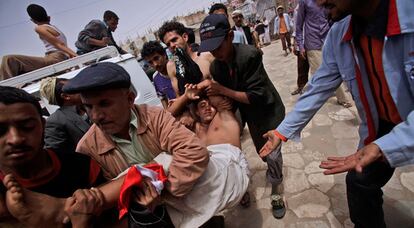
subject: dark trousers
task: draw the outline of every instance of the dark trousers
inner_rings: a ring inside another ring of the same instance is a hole
[[[383,201],[382,197],[383,193],[381,189],[390,179],[394,173],[394,168],[390,167],[388,163],[381,161],[376,161],[363,169],[362,173],[358,173],[355,171],[349,171],[346,177],[348,206],[349,208],[351,221],[354,223],[356,228],[369,228],[373,227],[378,228],[385,228],[384,213],[382,207]],[[385,121],[380,121],[377,137],[378,138],[388,133],[395,125]]]
[[[283,180],[283,160],[281,150],[281,146],[280,146],[262,160],[267,163],[268,168],[266,172],[266,179],[273,185],[279,185]],[[274,129],[274,127],[266,127],[266,125],[273,126],[277,127],[283,119],[284,115],[283,116],[275,117],[268,121],[273,121],[273,124],[270,125],[265,123],[260,123],[260,120],[257,120],[255,124],[250,123],[248,122],[249,131],[257,152],[258,154],[260,150],[268,140],[262,137],[269,129],[270,130]]]
[[[290,34],[288,31],[287,33],[283,33],[279,34],[279,38],[281,39],[282,45],[283,50],[287,50],[286,49],[291,47],[291,39]]]
[[[300,55],[299,51],[295,51],[297,54],[297,70],[298,74],[297,81],[297,85],[299,89],[303,89],[307,82],[308,82],[309,68],[309,63],[307,59],[303,59]]]

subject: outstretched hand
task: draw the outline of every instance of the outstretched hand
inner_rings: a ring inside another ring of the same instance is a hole
[[[372,143],[359,150],[353,154],[345,157],[328,157],[326,161],[322,161],[319,167],[327,170],[323,172],[326,175],[335,174],[345,172],[352,170],[356,170],[358,172],[362,172],[363,168],[376,161],[384,158],[382,153],[379,147],[376,144]]]
[[[281,142],[281,139],[275,135],[275,130],[271,130],[269,131],[263,135],[263,138],[269,139],[268,140],[265,144],[260,150],[259,152],[259,156],[262,158],[267,156],[279,146]]]
[[[186,95],[188,99],[192,100],[196,100],[200,98],[199,97],[200,90],[197,85],[191,84],[185,84],[185,95]]]

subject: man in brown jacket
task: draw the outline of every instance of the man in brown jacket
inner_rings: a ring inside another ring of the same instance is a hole
[[[165,152],[172,155],[172,160],[168,168],[167,181],[165,191],[161,194],[162,198],[178,198],[183,197],[190,193],[195,183],[203,174],[209,162],[209,155],[207,150],[195,134],[176,121],[172,115],[161,108],[134,104],[135,95],[129,89],[131,84],[129,74],[120,66],[114,63],[105,62],[93,65],[83,70],[65,85],[64,91],[68,93],[81,93],[81,98],[89,116],[94,124],[80,141],[77,148],[77,152],[88,155],[99,163],[107,179],[112,179],[134,164],[146,164],[154,162],[154,158],[162,152]],[[138,201],[141,205],[148,206],[160,198],[159,194],[152,194],[154,186],[148,185],[143,185],[143,189],[138,196]]]

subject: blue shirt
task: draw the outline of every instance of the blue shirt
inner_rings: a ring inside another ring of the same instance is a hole
[[[169,100],[171,99],[175,99],[176,97],[176,95],[174,90],[172,86],[171,80],[167,77],[169,76],[164,76],[160,73],[158,71],[154,73],[153,81],[155,89],[157,94],[161,99],[165,97]]]
[[[373,142],[378,145],[392,167],[414,164],[414,52],[414,13],[414,4],[408,1],[397,1],[395,7],[388,16],[388,25],[382,55],[384,72],[391,95],[396,105],[402,121],[393,128],[391,132],[379,138],[375,137],[379,124],[378,113],[370,87],[363,56],[358,48],[354,44],[350,16],[339,22],[335,23],[328,35],[323,50],[323,60],[321,65],[309,82],[308,88],[297,102],[294,108],[277,128],[278,132],[289,139],[298,139],[301,131],[319,109],[333,94],[342,82],[346,83],[354,99],[361,121],[359,129],[360,140],[359,148]]]

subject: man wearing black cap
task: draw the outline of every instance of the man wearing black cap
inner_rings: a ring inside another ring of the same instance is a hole
[[[200,27],[200,31],[201,43],[199,51],[202,52],[210,51],[216,59],[210,67],[210,71],[215,81],[210,81],[206,87],[208,95],[222,95],[230,98],[237,102],[241,113],[242,119],[247,122],[254,143],[257,151],[267,142],[262,136],[268,129],[272,129],[273,125],[277,125],[284,119],[285,108],[278,93],[267,75],[262,62],[262,55],[259,50],[254,47],[248,45],[232,44],[233,34],[227,19],[224,15],[213,14],[206,17]],[[272,183],[272,195],[273,215],[277,218],[283,217],[285,213],[285,209],[279,186],[283,180],[282,167],[282,156],[279,147],[268,156],[265,159],[268,165],[267,176],[268,181]]]
[[[101,48],[110,45],[116,47],[120,54],[126,54],[127,52],[117,45],[114,39],[112,34],[117,28],[119,17],[113,12],[109,10],[104,12],[103,21],[99,20],[93,20],[88,23],[83,30],[79,33],[78,38],[75,45],[78,48],[77,53],[80,54],[84,54]]]
[[[19,55],[8,55],[3,57],[0,69],[0,80],[4,80],[12,77],[38,69],[76,56],[76,54],[68,47],[65,35],[55,26],[50,24],[50,16],[48,16],[46,11],[41,5],[32,4],[27,7],[27,12],[31,19],[31,21],[37,25],[35,31],[43,42],[45,44],[46,52],[44,57],[39,57]]]

